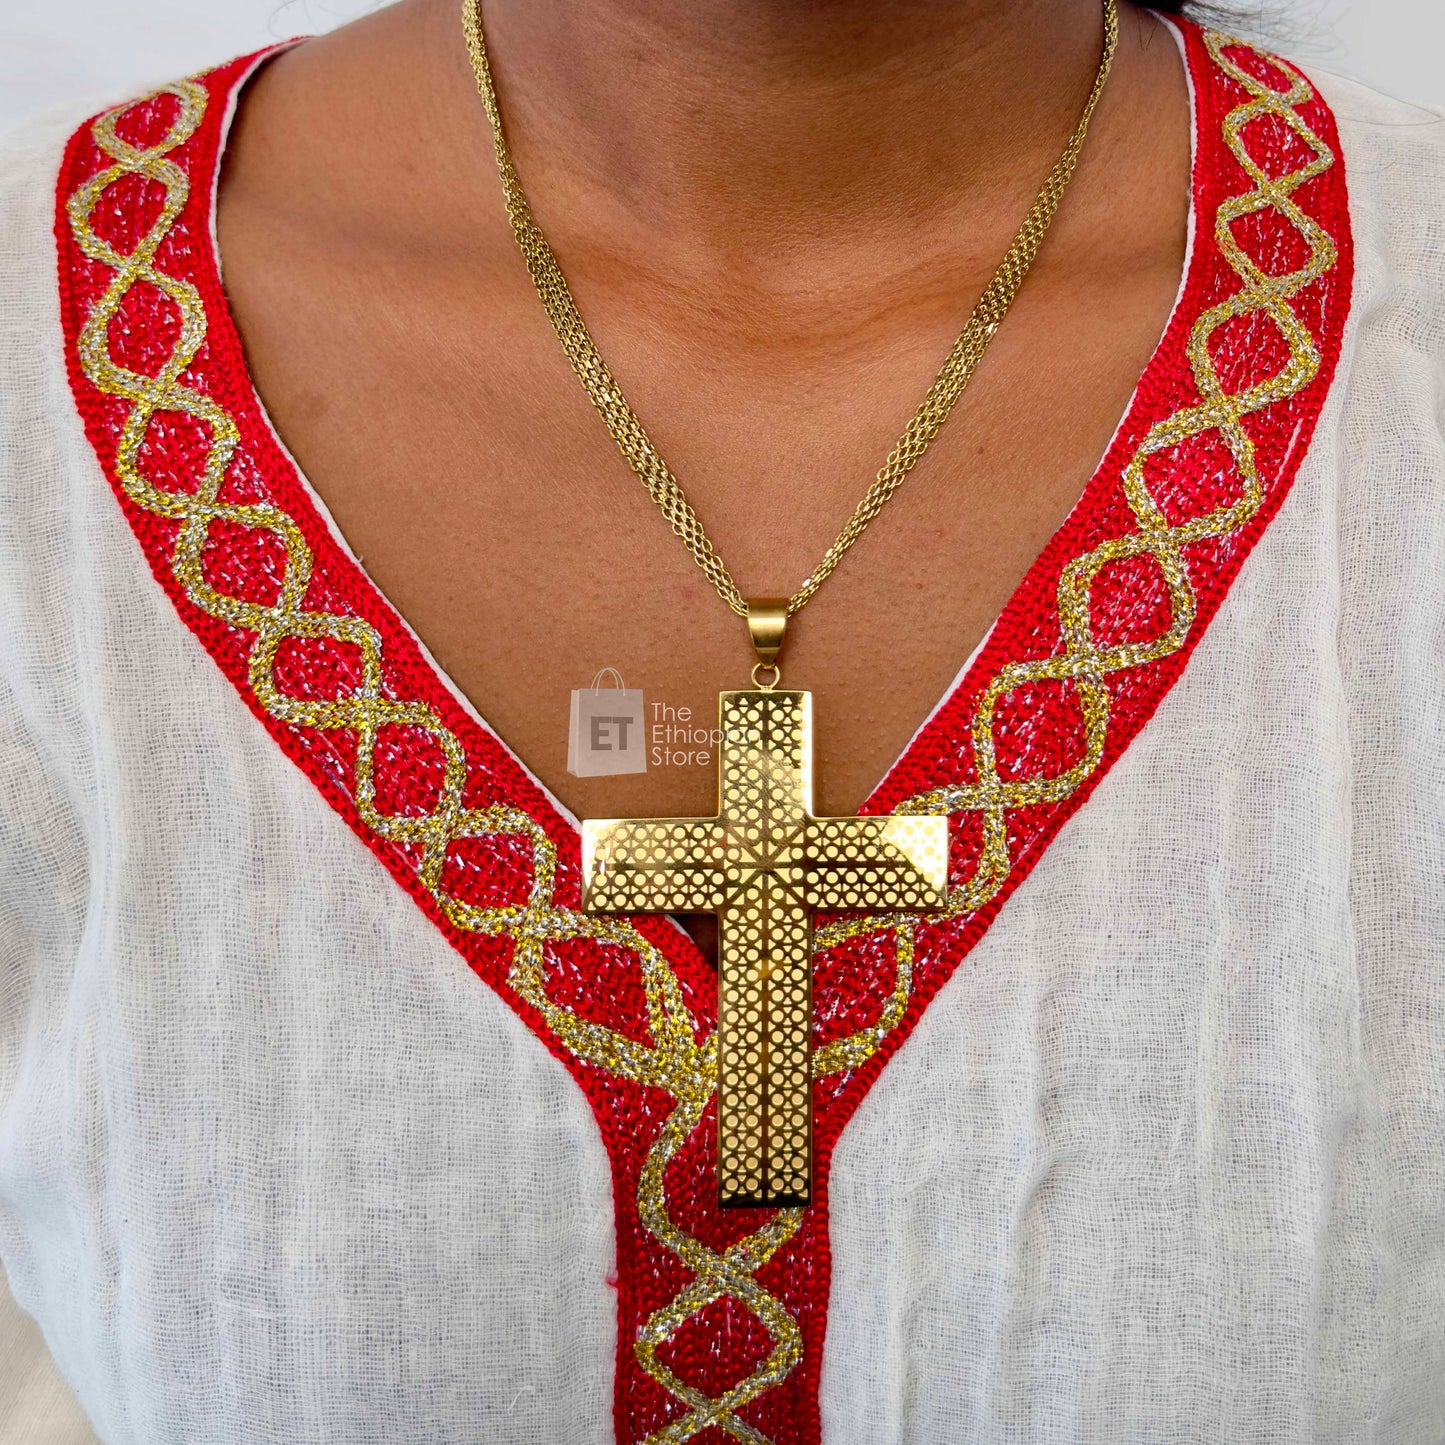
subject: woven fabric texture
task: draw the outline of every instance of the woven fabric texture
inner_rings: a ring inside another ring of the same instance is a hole
[[[842,1127],[831,1172],[826,1347],[809,1356],[824,1441],[1436,1440],[1445,1421],[1442,996],[1445,669],[1445,449],[1438,424],[1445,301],[1445,127],[1438,118],[1322,78],[1340,125],[1355,241],[1354,297],[1341,358],[1295,482],[1153,714],[1038,858]],[[611,1407],[620,1356],[615,1173],[585,1083],[492,990],[265,727],[159,586],[76,414],[55,287],[54,189],[72,118],[11,141],[0,178],[0,998],[0,1258],[105,1442],[606,1441],[623,1433]]]

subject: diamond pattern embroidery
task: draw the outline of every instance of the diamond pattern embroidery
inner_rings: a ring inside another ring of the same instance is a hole
[[[818,1441],[817,1387],[828,1289],[826,1174],[833,1143],[885,1061],[1059,828],[1159,703],[1292,480],[1337,357],[1351,278],[1347,207],[1332,118],[1307,81],[1284,64],[1224,36],[1181,24],[1196,90],[1196,254],[1180,307],[1100,473],[1016,593],[970,671],[869,802],[868,813],[950,815],[955,866],[946,915],[930,921],[836,915],[814,933],[815,1046],[813,1061],[820,1194],[809,1210],[745,1211],[725,1221],[711,1204],[716,1002],[705,967],[665,924],[578,910],[577,839],[498,741],[461,711],[398,617],[328,530],[258,412],[209,248],[209,203],[227,98],[256,62],[243,60],[103,114],[73,138],[59,184],[62,308],[76,401],[103,467],[161,585],[269,730],[475,968],[570,1067],[597,1114],[617,1178],[620,1324],[615,1416],[619,1441]],[[495,844],[496,901],[479,902],[448,882],[449,849]],[[336,688],[320,698],[287,686],[286,655],[299,642],[335,659]],[[254,578],[234,559],[227,586],[205,566],[217,523],[254,541]],[[1236,342],[1241,318],[1274,328],[1283,362]],[[1156,594],[1161,625],[1143,638],[1122,627]],[[1288,250],[1265,242],[1288,232],[1300,261],[1277,275],[1260,258]],[[591,982],[604,960],[638,986],[606,989]],[[204,442],[176,452],[174,420]],[[413,740],[383,753],[383,728]],[[169,467],[140,464],[170,446]]]

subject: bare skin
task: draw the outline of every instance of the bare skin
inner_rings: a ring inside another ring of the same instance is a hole
[[[901,431],[1076,121],[1098,64],[1099,0],[493,0],[485,0],[488,43],[515,164],[599,346],[746,595],[788,594],[818,561]],[[719,689],[747,685],[747,635],[657,513],[573,376],[528,279],[509,227],[453,0],[408,0],[272,60],[246,88],[228,149],[217,217],[226,284],[256,385],[280,433],[372,577],[507,745],[577,817],[710,813],[715,805],[715,765],[694,760],[619,778],[576,780],[565,771],[569,693],[604,665],[708,727]],[[820,752],[814,799],[820,813],[856,812],[936,703],[1084,488],[1160,335],[1180,280],[1189,205],[1189,111],[1182,61],[1162,21],[1122,4],[1119,53],[1077,173],[1031,275],[943,434],[866,535],[790,627],[785,685],[813,690]]]

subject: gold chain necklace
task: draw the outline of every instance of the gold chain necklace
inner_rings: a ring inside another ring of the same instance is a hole
[[[534,285],[568,359],[629,465],[723,600],[738,615],[748,619],[749,606],[664,460],[660,456],[598,351],[582,319],[555,256],[530,209],[507,146],[485,48],[479,0],[463,0],[463,28],[476,85],[491,128],[508,218]],[[865,495],[820,563],[785,602],[784,620],[807,603],[921,458],[954,407],[1027,274],[1076,167],[1092,116],[1110,71],[1118,32],[1115,0],[1104,0],[1104,44],[1094,83],[1078,123],[928,391]],[[772,622],[781,645],[781,621]]]
[[[953,408],[1028,272],[1077,164],[1113,59],[1118,30],[1115,0],[1103,0],[1104,38],[1098,70],[1081,118],[919,408],[824,559],[790,597],[745,599],[681,489],[626,400],[582,320],[558,263],[530,209],[507,148],[483,38],[479,0],[463,0],[463,29],[477,87],[491,127],[508,218],[535,288],[569,361],[632,469],[727,605],[746,620],[756,655],[752,690],[721,692],[719,699],[719,808],[712,818],[585,820],[582,831],[582,902],[588,912],[715,912],[719,920],[717,1058],[718,1188],[722,1206],[802,1206],[810,1202],[812,1183],[811,994],[811,915],[816,910],[910,913],[941,909],[947,901],[947,817],[921,815],[814,818],[811,694],[780,690],[777,660],[787,619],[807,603],[923,455]]]

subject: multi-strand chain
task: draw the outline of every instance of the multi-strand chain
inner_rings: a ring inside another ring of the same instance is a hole
[[[672,528],[730,608],[745,619],[750,608],[665,461],[660,456],[599,353],[579,313],[556,258],[529,207],[506,143],[482,33],[480,0],[463,0],[463,27],[477,87],[489,121],[509,219],[539,298],[572,366],[625,457]],[[1098,71],[1081,118],[929,390],[864,497],[820,563],[786,601],[789,617],[810,599],[925,453],[953,408],[1026,277],[1076,167],[1093,114],[1110,70],[1119,30],[1115,0],[1104,0],[1104,40]]]

